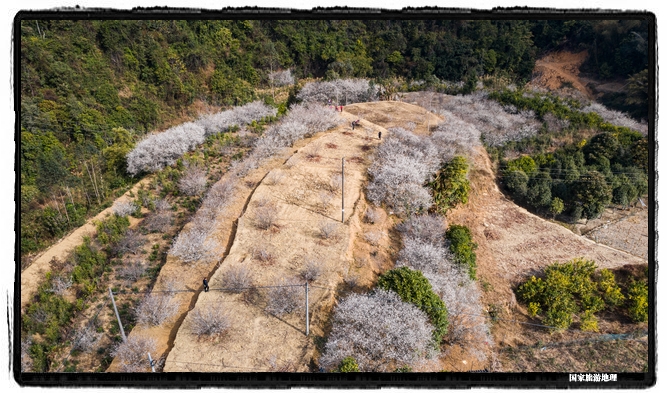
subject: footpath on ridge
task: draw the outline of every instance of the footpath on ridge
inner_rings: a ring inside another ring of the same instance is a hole
[[[369,121],[374,116],[390,116],[377,111],[377,105],[389,105],[399,112],[411,113],[410,119],[425,131],[428,121],[434,126],[438,118],[413,105],[393,102],[358,104],[347,106],[341,116],[346,120],[342,125],[314,137],[293,149],[293,155],[281,165],[275,166],[254,191],[244,213],[239,219],[233,243],[228,254],[209,280],[210,291],[199,295],[191,312],[199,308],[209,308],[221,304],[231,317],[231,328],[224,336],[212,340],[199,338],[189,331],[190,317],[186,317],[177,333],[164,367],[165,372],[187,371],[208,372],[309,371],[316,348],[315,338],[324,336],[329,315],[335,303],[334,293],[352,273],[362,277],[375,267],[360,263],[354,250],[359,234],[361,204],[370,159],[369,154],[379,142],[378,133],[382,131],[382,140],[391,132]],[[309,320],[310,336],[306,336],[305,309],[281,316],[273,315],[265,310],[269,288],[258,288],[242,295],[220,290],[224,273],[236,267],[244,266],[250,270],[256,287],[280,285],[283,279],[298,278],[307,258],[315,259],[321,264],[322,272],[309,289]],[[331,191],[332,178],[341,173],[341,160],[345,156],[344,194],[345,214],[341,224],[341,191],[336,189],[331,200],[324,203],[322,195]],[[257,229],[254,221],[258,211],[268,204],[276,205],[275,224],[268,230]],[[334,229],[334,236],[322,238],[319,227],[329,223]],[[253,256],[259,247],[271,255],[269,259],[262,261]],[[396,126],[405,126],[405,117],[395,115]],[[359,125],[352,131],[351,122],[359,119]]]

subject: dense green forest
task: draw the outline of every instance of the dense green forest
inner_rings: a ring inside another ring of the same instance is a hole
[[[20,26],[20,96],[21,255],[38,251],[108,204],[118,193],[137,181],[126,173],[125,155],[143,135],[197,115],[196,103],[204,103],[220,108],[260,99],[277,106],[268,92],[270,72],[290,68],[297,78],[368,77],[381,84],[395,78],[407,81],[425,80],[424,87],[443,81],[475,81],[482,75],[499,76],[520,84],[529,80],[537,57],[551,50],[589,50],[590,56],[583,69],[598,79],[625,80],[629,90],[610,98],[611,106],[628,111],[638,118],[647,118],[648,28],[646,20],[476,20],[380,20],[22,20]]]
[[[608,204],[613,203],[626,207],[648,193],[648,138],[640,133],[626,127],[611,125],[595,112],[583,112],[579,110],[580,104],[575,100],[565,100],[550,94],[535,94],[531,96],[520,91],[503,90],[490,94],[501,103],[514,105],[518,108],[533,110],[542,120],[549,116],[568,121],[568,128],[551,130],[547,124],[537,135],[497,147],[488,147],[489,153],[500,163],[499,177],[516,202],[542,213],[549,213],[554,217],[564,212],[575,222],[582,218],[598,218]],[[517,155],[521,157],[511,159],[506,157]]]

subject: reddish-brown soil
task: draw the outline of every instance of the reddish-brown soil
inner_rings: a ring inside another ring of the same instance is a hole
[[[560,52],[550,54],[536,61],[533,73],[533,79],[529,85],[545,88],[553,91],[568,87],[575,89],[589,99],[593,98],[592,92],[579,77],[579,68],[588,56],[588,51],[583,51],[578,53]]]

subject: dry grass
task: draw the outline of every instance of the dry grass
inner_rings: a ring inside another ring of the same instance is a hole
[[[502,372],[567,372],[588,373],[605,371],[614,372],[648,372],[648,359],[646,355],[648,348],[648,343],[644,340],[614,340],[612,341],[579,341],[559,343],[548,343],[522,347],[508,347],[501,350],[499,356],[502,366]]]
[[[273,248],[270,244],[266,243],[259,243],[253,247],[252,252],[252,258],[260,263],[265,266],[273,265],[276,259],[274,253],[275,252]]]
[[[321,238],[327,240],[336,238],[338,230],[338,224],[329,220],[322,220],[318,225],[319,234]]]
[[[256,227],[263,230],[267,230],[271,228],[275,223],[277,218],[277,209],[276,204],[267,200],[262,200],[257,202],[259,207],[255,210],[254,221]]]

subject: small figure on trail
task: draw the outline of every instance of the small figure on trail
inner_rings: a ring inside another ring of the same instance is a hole
[[[339,107],[340,109],[341,114],[343,111],[343,106],[342,105]]]
[[[351,124],[352,130],[354,130],[355,126],[355,121],[352,121]]]
[[[204,288],[204,292],[208,292],[209,291],[209,287],[208,282],[206,278],[204,278],[203,281]]]
[[[380,130],[378,133],[378,139],[381,139],[382,132]]]

